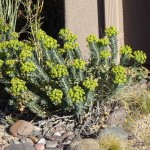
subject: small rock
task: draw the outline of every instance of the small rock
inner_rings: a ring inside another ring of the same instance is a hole
[[[84,139],[78,140],[72,143],[71,144],[68,149],[69,150],[99,150],[99,144],[97,140],[95,139],[89,138]]]
[[[38,143],[34,145],[35,149],[38,150],[44,150],[45,148],[45,144],[39,143]]]
[[[127,140],[128,138],[128,134],[122,127],[118,126],[113,126],[115,127],[109,127],[102,130],[99,136],[99,138],[103,137],[104,136],[110,135],[114,135],[118,137],[119,138],[124,139],[122,140]]]
[[[3,136],[2,139],[5,140],[9,141],[10,140],[14,139],[15,138],[11,135],[9,136]]]
[[[60,148],[50,148],[48,149],[44,149],[47,150],[60,150]]]
[[[35,149],[31,144],[27,143],[22,143],[18,144],[12,144],[4,148],[4,150],[35,150]]]
[[[59,144],[58,146],[57,144],[57,148],[60,148],[58,149],[62,150],[64,149],[64,145],[63,144]]]
[[[57,146],[58,142],[56,141],[54,141],[50,142],[52,141],[47,141],[46,146],[47,149],[51,148],[55,148]]]
[[[14,144],[20,144],[20,142],[18,141],[14,141]]]
[[[64,145],[68,145],[71,144],[72,141],[71,140],[67,140],[63,142]]]
[[[69,136],[74,137],[74,132],[70,131],[67,131],[67,132],[63,134],[63,138],[69,137],[71,137]]]
[[[4,144],[0,144],[0,150],[3,150],[4,146]]]
[[[115,126],[122,125],[125,121],[127,114],[126,110],[122,107],[118,109],[111,113],[106,123],[107,123],[107,125],[111,126],[109,127]]]
[[[26,138],[26,143],[29,143],[34,144],[33,140],[29,138]]]
[[[9,131],[11,131],[9,132],[13,134],[11,135],[18,137],[16,136],[22,135],[23,136],[27,136],[31,134],[34,128],[34,127],[31,123],[24,120],[20,120],[18,121],[11,126]]]
[[[61,136],[61,133],[60,132],[56,132],[55,131],[54,136]]]
[[[41,144],[46,144],[46,140],[43,138],[42,138],[36,143]]]
[[[43,138],[43,137],[42,133],[41,133],[37,135],[38,140],[39,139]]]
[[[61,131],[65,130],[66,126],[65,124],[59,124],[56,126],[55,127],[53,132],[57,131]]]
[[[32,140],[34,144],[35,143],[36,143],[40,140],[38,138],[32,135],[31,134],[28,138]]]
[[[53,141],[62,141],[64,138],[61,136],[51,136],[47,138],[50,140]]]

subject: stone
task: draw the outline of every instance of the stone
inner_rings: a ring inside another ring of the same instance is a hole
[[[3,150],[4,146],[4,144],[0,144],[0,150]]]
[[[64,138],[61,136],[51,136],[47,138],[50,140],[53,141],[62,141]]]
[[[127,114],[126,110],[122,107],[118,109],[111,113],[109,117],[108,118],[107,122],[106,122],[108,126],[113,127],[111,126],[116,126],[123,125],[123,124],[125,121]]]
[[[61,133],[60,132],[56,132],[55,131],[54,136],[61,136]]]
[[[12,135],[16,137],[20,136],[18,135],[26,136],[31,135],[32,131],[33,131],[34,127],[30,122],[24,120],[20,120],[18,121],[11,126],[9,130]]]
[[[46,149],[53,148],[55,148],[57,146],[58,142],[56,141],[54,141],[50,142],[52,141],[47,141],[46,145]]]
[[[46,140],[43,138],[42,138],[36,143],[42,144],[46,144]]]
[[[63,138],[72,137],[74,137],[74,132],[70,131],[67,131],[67,132],[63,134]]]
[[[4,150],[35,150],[35,148],[31,145],[33,144],[27,143],[21,143],[19,144],[12,144],[4,148]]]
[[[45,148],[45,144],[39,143],[38,143],[34,145],[35,149],[38,150],[44,150]]]
[[[128,139],[128,134],[122,127],[118,126],[113,126],[115,127],[109,127],[104,129],[100,132],[99,137],[100,138],[105,137],[103,136],[113,135],[121,139],[126,140]]]
[[[95,139],[89,138],[84,139],[78,140],[72,143],[71,144],[67,149],[68,150],[99,150],[99,144],[97,140]]]
[[[31,134],[28,138],[32,140],[34,144],[35,143],[36,143],[40,140],[38,138],[32,135]]]
[[[25,140],[26,143],[31,143],[33,146],[34,142],[29,138],[26,138],[26,142]]]

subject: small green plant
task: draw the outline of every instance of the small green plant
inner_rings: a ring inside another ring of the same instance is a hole
[[[126,150],[127,148],[127,142],[113,135],[108,135],[106,136],[105,136],[99,139],[99,146],[101,150]]]

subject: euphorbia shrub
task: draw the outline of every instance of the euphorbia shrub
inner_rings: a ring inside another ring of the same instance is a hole
[[[60,29],[59,36],[64,43],[60,46],[56,40],[49,36],[44,31],[40,30],[36,33],[35,41],[24,41],[26,42],[19,41],[17,33],[13,33],[9,30],[9,26],[1,20],[0,23],[0,68],[1,74],[0,82],[4,84],[7,90],[12,96],[12,100],[10,100],[10,104],[21,111],[28,109],[35,113],[39,116],[44,117],[55,111],[59,111],[70,112],[77,115],[78,117],[86,113],[94,105],[96,101],[103,101],[103,99],[96,99],[97,95],[102,95],[106,93],[99,93],[104,86],[104,81],[108,81],[110,86],[115,85],[113,89],[115,89],[119,85],[127,84],[131,76],[128,74],[129,70],[136,70],[136,75],[132,78],[136,79],[139,75],[138,71],[141,66],[146,60],[146,55],[141,51],[136,51],[132,54],[131,48],[127,46],[121,48],[120,55],[121,53],[121,60],[119,65],[116,65],[116,57],[119,52],[117,47],[116,36],[118,32],[113,26],[106,30],[107,37],[100,39],[92,35],[88,36],[87,39],[88,45],[91,51],[91,56],[88,63],[82,58],[78,43],[76,43],[77,36],[67,29]],[[126,62],[133,58],[135,65],[128,68]]]

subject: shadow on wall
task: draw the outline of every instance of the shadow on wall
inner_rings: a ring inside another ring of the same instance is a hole
[[[146,53],[148,58],[147,59],[146,65],[150,67],[150,11],[150,1],[148,0],[143,0],[145,1],[139,0],[123,0],[123,4],[124,30],[125,44],[127,44],[131,46],[134,50],[142,50]]]
[[[105,21],[104,12],[104,0],[97,0],[98,8],[98,18],[99,32],[99,36],[100,38],[104,37]]]

